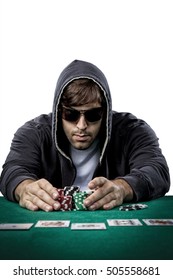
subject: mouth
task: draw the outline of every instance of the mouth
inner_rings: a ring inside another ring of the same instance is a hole
[[[75,140],[80,142],[84,142],[90,139],[90,136],[87,134],[74,134],[74,136],[73,136]]]

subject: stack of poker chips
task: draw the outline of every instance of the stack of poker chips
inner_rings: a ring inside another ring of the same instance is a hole
[[[80,187],[75,185],[71,185],[73,186],[65,186],[64,189],[64,195],[67,196],[71,196],[72,198],[72,209],[75,209],[75,205],[73,197],[75,194],[80,192]]]
[[[58,198],[58,202],[59,202],[61,206],[59,210],[64,211],[71,211],[72,209],[72,197],[70,195],[66,195],[64,194],[64,190],[62,189],[57,189],[59,195]]]
[[[64,211],[79,210],[77,211],[87,210],[87,209],[83,202],[92,192],[93,191],[80,191],[80,187],[75,185],[71,186],[65,186],[64,189],[57,189],[59,195],[58,200],[61,205],[60,209],[58,210]]]
[[[59,210],[64,211],[71,211],[72,209],[72,197],[70,196],[60,196],[58,199],[59,202],[61,206]]]
[[[124,211],[128,211],[139,210],[144,209],[148,207],[148,205],[144,204],[131,204],[129,205],[124,205],[119,207],[119,210]]]
[[[83,210],[87,210],[87,209],[83,202],[85,198],[89,197],[88,196],[87,192],[83,191],[85,192],[81,192],[75,193],[74,192],[73,197],[75,208],[75,209],[80,211]]]

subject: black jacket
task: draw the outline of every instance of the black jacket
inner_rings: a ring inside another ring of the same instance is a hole
[[[12,142],[10,152],[3,167],[0,184],[0,189],[3,195],[8,199],[14,201],[14,190],[19,183],[26,179],[36,179],[45,178],[56,187],[60,188],[66,185],[72,185],[75,178],[76,171],[74,167],[68,152],[68,143],[61,126],[61,120],[58,116],[58,108],[62,93],[66,85],[74,79],[85,78],[93,79],[103,90],[107,103],[107,110],[105,124],[100,134],[101,150],[101,154],[99,163],[95,170],[94,177],[99,176],[103,176],[109,179],[122,178],[130,184],[134,192],[134,201],[149,200],[162,196],[169,190],[170,184],[170,179],[168,166],[159,146],[158,139],[151,127],[142,120],[138,119],[130,113],[119,113],[112,110],[110,90],[106,79],[104,75],[97,67],[90,63],[82,61],[75,60],[63,70],[58,80],[55,92],[52,114],[46,115],[42,115],[24,124],[16,133]]]

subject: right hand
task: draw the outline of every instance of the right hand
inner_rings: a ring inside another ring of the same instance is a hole
[[[59,210],[61,204],[57,201],[58,195],[57,189],[50,184],[46,179],[41,179],[36,181],[29,179],[22,181],[16,188],[15,191],[15,197],[18,202],[19,202],[20,206],[26,208],[30,210],[35,211],[39,209],[43,210],[47,212],[55,210]]]

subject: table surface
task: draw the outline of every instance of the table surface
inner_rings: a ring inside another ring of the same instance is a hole
[[[66,228],[37,228],[33,226],[30,230],[0,231],[0,260],[7,260],[70,260],[173,260],[173,226],[147,226],[141,219],[153,219],[157,218],[164,219],[173,219],[173,196],[166,196],[155,200],[143,203],[148,205],[147,209],[135,211],[120,211],[118,207],[108,211],[101,210],[93,211],[44,212],[42,211],[33,212],[20,207],[17,203],[6,201],[4,197],[0,197],[0,223],[35,223],[39,220],[70,220],[71,223],[100,222],[105,222],[107,230],[71,230],[70,227]],[[107,223],[107,219],[138,219],[142,222],[143,226],[122,226],[110,227]]]

